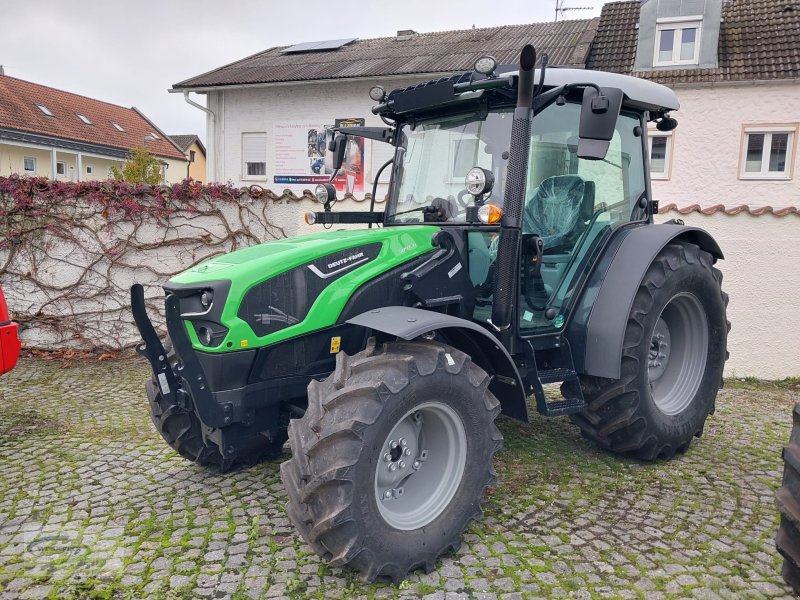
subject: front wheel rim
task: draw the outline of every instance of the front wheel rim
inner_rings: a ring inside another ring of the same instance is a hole
[[[662,413],[672,416],[682,412],[691,404],[699,389],[704,375],[708,357],[709,341],[708,322],[705,310],[697,297],[688,293],[681,293],[674,296],[664,308],[656,323],[651,339],[648,357],[648,379],[653,400],[656,406]]]
[[[452,501],[460,485],[465,470],[467,450],[467,441],[463,422],[454,409],[448,405],[437,401],[420,404],[398,420],[380,448],[375,477],[375,498],[380,514],[388,525],[401,530],[411,530],[426,526],[438,517]]]

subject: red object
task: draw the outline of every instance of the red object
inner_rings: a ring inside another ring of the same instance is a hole
[[[7,305],[1,287],[0,289],[0,375],[8,372],[13,369],[17,362],[19,355],[21,346],[18,336],[18,324],[10,321]]]

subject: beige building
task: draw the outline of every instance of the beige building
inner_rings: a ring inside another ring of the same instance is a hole
[[[76,182],[107,179],[111,177],[111,166],[122,166],[133,147],[143,146],[160,160],[165,183],[179,182],[186,177],[188,161],[182,150],[150,120],[134,107],[127,108],[4,75],[0,68],[0,176],[16,174]]]
[[[172,140],[183,152],[188,161],[186,176],[194,180],[202,182],[206,180],[206,149],[199,137],[194,134],[181,134],[177,135],[169,135]]]
[[[797,152],[800,116],[800,11],[775,0],[632,0],[605,4],[586,68],[636,75],[674,88],[682,106],[674,115],[679,125],[674,131],[649,130],[650,162],[654,197],[663,205],[710,207],[716,206],[781,209],[800,206],[800,159]]]

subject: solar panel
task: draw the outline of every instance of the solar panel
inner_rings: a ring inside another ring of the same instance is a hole
[[[294,45],[281,51],[282,54],[287,54],[309,52],[335,50],[346,45],[351,43],[358,38],[347,38],[342,39],[312,42],[307,42]]]

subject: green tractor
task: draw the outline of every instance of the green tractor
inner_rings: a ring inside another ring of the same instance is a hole
[[[154,424],[169,445],[190,461],[223,469],[280,454],[287,439],[293,456],[280,467],[288,495],[287,512],[303,538],[327,562],[357,570],[365,581],[383,577],[398,581],[413,569],[432,570],[439,555],[458,546],[467,523],[480,517],[482,496],[495,479],[492,461],[503,440],[495,422],[499,414],[528,422],[530,396],[543,416],[568,415],[585,436],[609,451],[645,460],[667,459],[686,450],[714,408],[726,358],[726,298],[715,262],[724,255],[707,232],[678,222],[655,225],[648,162],[648,122],[668,131],[678,124],[668,114],[680,106],[672,90],[651,82],[611,73],[551,68],[527,45],[517,65],[502,67],[486,56],[469,72],[385,93],[378,85],[369,92],[386,127],[353,127],[336,131],[328,145],[329,166],[340,168],[353,135],[393,146],[386,211],[335,212],[336,189],[323,183],[315,192],[322,208],[305,216],[324,231],[260,244],[202,262],[164,283],[168,338],[162,343],[147,316],[142,285],[132,287],[132,309],[154,377],[146,385]],[[560,382],[563,399],[547,399],[542,386]]]

